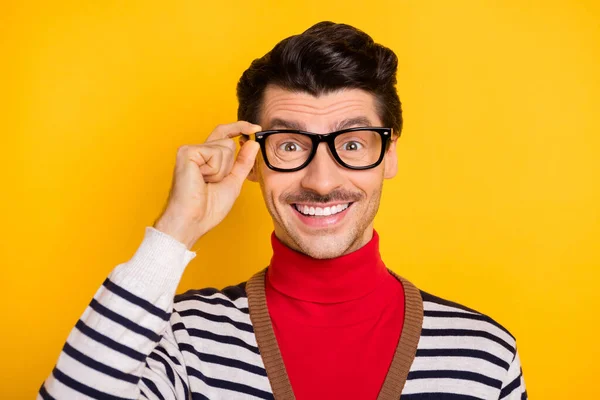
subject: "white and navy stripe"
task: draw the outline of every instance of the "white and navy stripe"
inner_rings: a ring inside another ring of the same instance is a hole
[[[146,312],[145,317],[134,320],[123,314],[124,304],[121,300],[103,305],[103,296],[93,300],[86,315],[105,320],[102,328],[90,327],[81,319],[76,326],[76,335],[65,344],[59,363],[48,383],[40,389],[42,399],[83,397],[114,399],[131,399],[139,397],[153,399],[216,399],[273,398],[250,321],[244,284],[218,291],[214,289],[191,291],[176,297],[173,311],[167,323],[163,311],[108,279],[103,286],[113,294]],[[421,339],[402,395],[402,399],[527,399],[514,337],[491,318],[461,306],[422,292],[424,315]],[[149,319],[166,322],[160,335],[139,323]],[[90,341],[94,343],[92,355],[76,348]],[[151,344],[155,345],[147,356],[142,350]]]
[[[403,398],[412,399],[526,399],[527,395],[524,386],[514,337],[502,326],[490,318],[473,310],[431,295],[421,291],[424,311],[423,327],[415,359],[411,367],[403,393]],[[519,367],[517,376],[511,376],[512,369]]]
[[[209,289],[190,291],[174,297],[176,282],[169,277],[175,268],[181,274],[190,257],[178,242],[147,230],[146,246],[159,254],[154,255],[141,251],[130,262],[118,266],[100,288],[67,339],[54,370],[39,390],[38,399],[186,399],[273,399],[272,391],[259,350],[249,312],[245,283],[221,290]],[[490,399],[520,400],[527,398],[515,337],[488,316],[421,291],[424,312],[422,331],[401,398],[408,400],[451,400]],[[154,271],[152,285],[144,282],[148,270]],[[170,267],[176,258],[181,264]],[[143,263],[149,263],[148,267],[140,268]]]

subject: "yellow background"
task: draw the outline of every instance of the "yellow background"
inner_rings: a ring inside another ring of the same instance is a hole
[[[216,124],[236,120],[235,83],[245,68],[281,39],[324,19],[354,24],[397,52],[399,59],[399,90],[404,106],[406,127],[399,144],[399,175],[386,183],[376,226],[382,237],[382,253],[388,266],[427,291],[458,301],[488,314],[506,326],[517,337],[530,397],[539,399],[596,398],[599,350],[597,343],[600,251],[600,5],[596,0],[530,1],[314,1],[128,1],[3,2],[0,6],[1,147],[1,296],[2,318],[0,399],[33,398],[45,376],[49,374],[68,334],[96,290],[114,266],[129,259],[162,208],[168,192],[177,146],[201,142]],[[179,289],[236,284],[267,264],[270,257],[269,235],[272,227],[256,184],[248,183],[228,219],[199,242],[197,258],[190,264]]]

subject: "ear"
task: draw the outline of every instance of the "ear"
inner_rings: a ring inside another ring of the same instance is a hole
[[[384,158],[384,178],[389,179],[393,178],[397,173],[398,167],[398,163],[396,151],[396,146],[399,136],[395,135],[392,138],[388,148],[386,151]]]
[[[254,163],[254,165],[251,170],[247,177],[248,180],[254,182],[258,182],[258,177],[256,171],[258,164],[259,157],[261,156],[260,149],[259,152]],[[241,135],[239,141],[240,147],[250,139],[249,137],[245,135]]]

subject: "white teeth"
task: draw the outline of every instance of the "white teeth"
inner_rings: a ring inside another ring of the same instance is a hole
[[[349,207],[349,203],[344,204],[340,204],[329,207],[323,207],[325,208],[317,207],[310,207],[306,205],[302,206],[303,205],[295,205],[295,208],[300,212],[305,215],[309,215],[326,216],[334,215],[344,210]]]

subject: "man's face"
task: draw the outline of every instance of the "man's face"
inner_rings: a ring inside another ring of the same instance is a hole
[[[397,162],[394,138],[387,151],[383,162],[377,167],[366,170],[351,170],[337,164],[325,142],[320,144],[314,157],[306,168],[293,172],[277,172],[269,169],[260,156],[248,179],[259,181],[267,208],[272,217],[276,236],[289,247],[315,258],[334,258],[354,251],[366,244],[372,238],[373,220],[378,209],[384,178],[391,178],[396,174]],[[316,97],[306,93],[293,92],[270,85],[265,91],[260,118],[262,129],[296,129],[323,134],[347,128],[369,125],[375,127],[383,126],[376,109],[374,96],[364,91],[356,89],[347,89]],[[305,215],[298,210],[307,207],[329,208],[329,212],[348,206],[344,210],[331,215]]]

